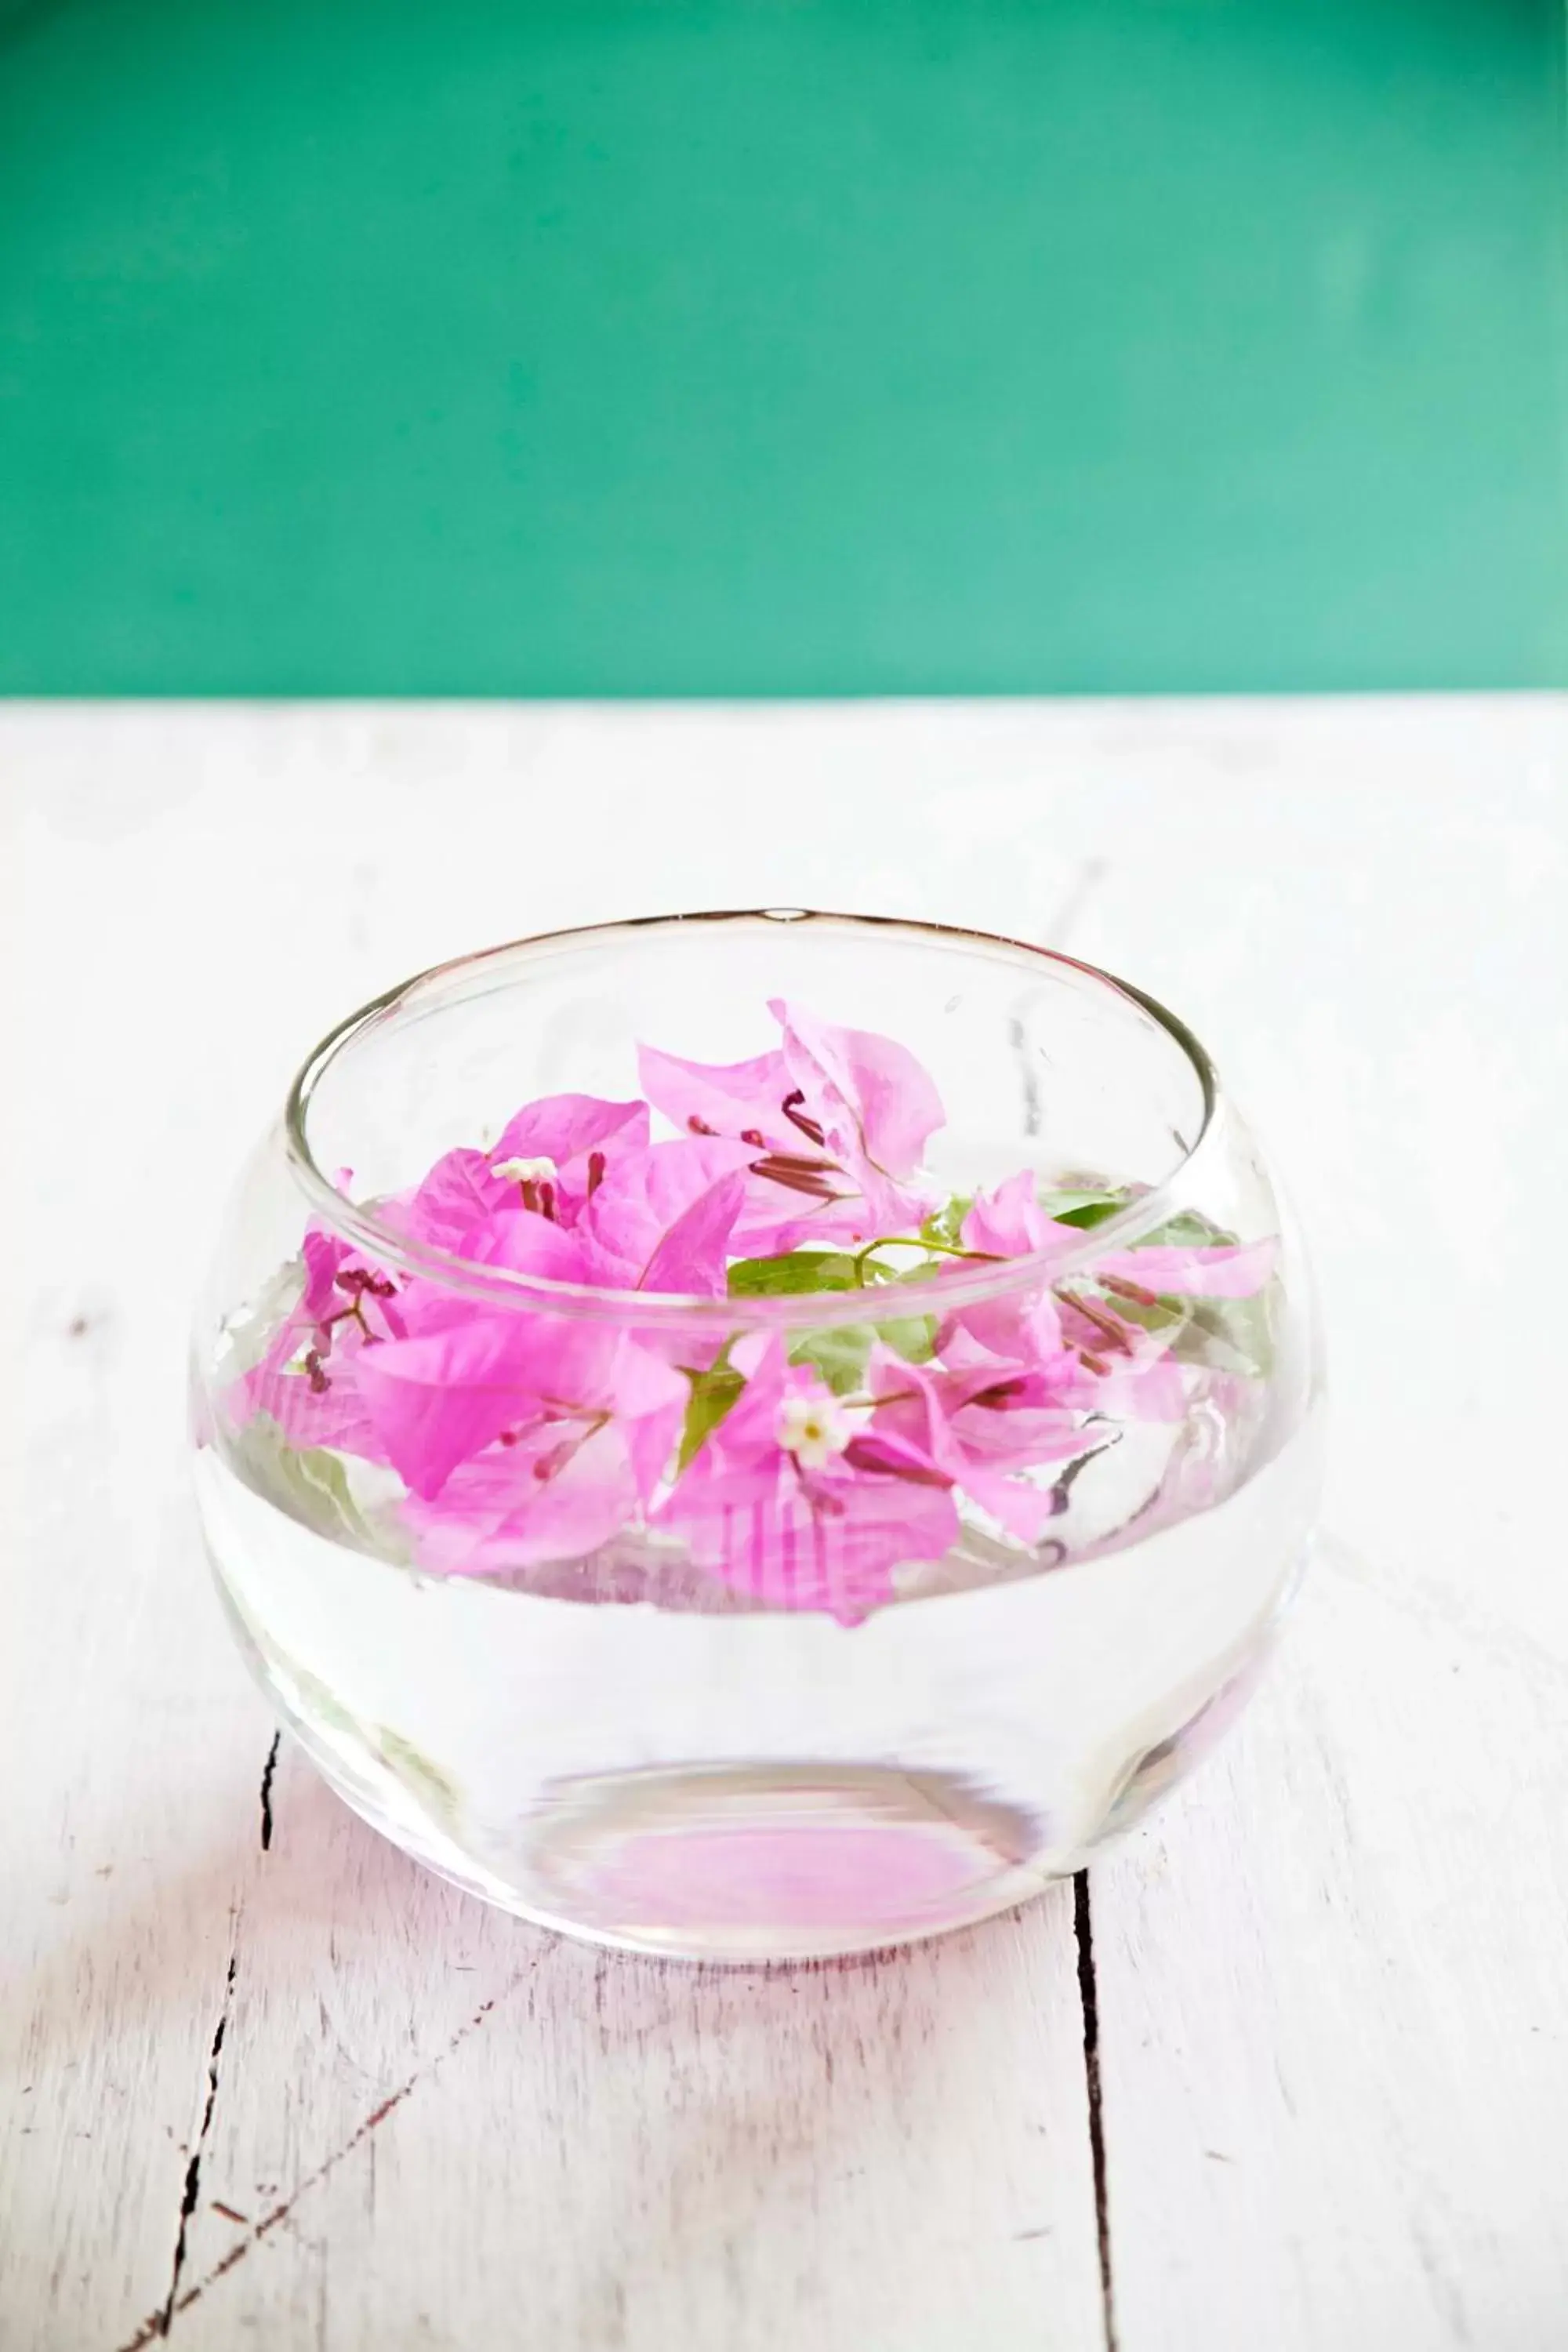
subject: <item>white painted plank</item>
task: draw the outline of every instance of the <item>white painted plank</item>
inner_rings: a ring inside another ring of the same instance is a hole
[[[1568,2336],[1568,2185],[1562,2131],[1568,2103],[1568,1833],[1561,1797],[1568,1764],[1568,1677],[1517,1655],[1485,1654],[1446,1618],[1417,1614],[1331,1545],[1304,1598],[1284,1661],[1235,1740],[1126,1854],[1090,1874],[1116,2315],[1122,2351],[1277,2352],[1437,2352],[1468,2346],[1552,2347]]]
[[[1412,743],[1388,714],[1371,712],[1348,760],[1337,714],[1315,713],[1270,746],[1234,720],[1231,774],[1203,765],[1159,801],[1113,784],[1099,815],[1126,828],[1075,933],[1081,952],[1145,972],[1210,1037],[1291,1171],[1323,1272],[1335,1402],[1325,1559],[1279,1672],[1235,1749],[1132,1851],[1092,1879],[1112,2265],[1122,2352],[1275,2347],[1369,2352],[1568,2341],[1568,2178],[1560,2144],[1568,2099],[1568,1602],[1560,1522],[1561,1350],[1542,1249],[1568,1176],[1568,715],[1561,705],[1514,711],[1499,726],[1460,709]]]
[[[106,1055],[60,1063],[56,1013],[84,1012],[88,967],[69,902],[30,870],[6,944],[26,977],[33,1019],[19,1038],[6,1120],[11,1152],[7,1357],[14,1360],[5,1435],[7,1538],[0,1577],[0,1773],[6,1794],[0,1989],[0,2342],[21,2352],[113,2345],[166,2287],[230,1937],[238,1841],[252,1839],[265,1710],[237,1682],[188,1539],[178,1423],[186,1281],[155,1167],[137,1168],[166,1101],[154,1076],[140,1116],[120,1118]],[[128,922],[110,927],[110,955],[132,947]]]

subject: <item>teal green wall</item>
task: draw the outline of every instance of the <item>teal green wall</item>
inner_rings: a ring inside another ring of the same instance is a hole
[[[1568,511],[1563,47],[1558,0],[54,0],[0,13],[0,691],[56,693],[717,694],[1503,686],[1568,683]]]

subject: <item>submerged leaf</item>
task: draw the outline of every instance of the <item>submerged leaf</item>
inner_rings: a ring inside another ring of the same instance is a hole
[[[456,1827],[461,1801],[459,1791],[452,1779],[400,1733],[382,1725],[373,1734],[373,1743],[384,1763],[409,1792],[450,1832]]]
[[[815,1369],[837,1396],[852,1394],[863,1385],[875,1332],[870,1325],[850,1324],[806,1333],[789,1349],[789,1363]]]
[[[259,1412],[237,1432],[227,1433],[223,1444],[231,1465],[252,1491],[316,1533],[363,1549],[380,1549],[373,1529],[354,1500],[342,1463],[324,1448],[291,1448],[271,1416]]]
[[[1076,1192],[1047,1192],[1041,1203],[1055,1223],[1080,1229],[1090,1229],[1104,1222],[1128,1205],[1131,1196],[1126,1193]]]
[[[954,1194],[936,1212],[921,1224],[919,1238],[923,1242],[941,1245],[948,1250],[961,1247],[963,1223],[973,1204],[973,1196]]]
[[[1272,1285],[1267,1291],[1237,1299],[1202,1298],[1191,1302],[1192,1315],[1173,1352],[1182,1360],[1212,1370],[1262,1380],[1270,1376],[1274,1362],[1274,1339],[1271,1301],[1277,1287]]]
[[[712,1367],[704,1371],[688,1373],[691,1387],[678,1453],[677,1469],[684,1472],[710,1433],[722,1422],[742,1395],[746,1384],[744,1375],[727,1364],[727,1349]]]
[[[1178,1212],[1163,1224],[1142,1235],[1132,1246],[1139,1248],[1158,1246],[1199,1248],[1240,1246],[1237,1234],[1222,1227],[1195,1209],[1188,1208]]]
[[[846,1253],[801,1250],[776,1256],[747,1259],[730,1265],[727,1285],[731,1297],[773,1297],[852,1289],[860,1286],[857,1258]]]
[[[1118,1318],[1159,1339],[1173,1360],[1198,1369],[1261,1380],[1271,1375],[1274,1357],[1272,1300],[1278,1286],[1273,1285],[1261,1293],[1238,1298],[1154,1297],[1145,1300],[1130,1297],[1123,1287],[1103,1294],[1103,1302]]]
[[[875,1328],[878,1338],[907,1361],[919,1364],[932,1360],[936,1352],[939,1325],[936,1318],[929,1316],[898,1318],[878,1322]]]

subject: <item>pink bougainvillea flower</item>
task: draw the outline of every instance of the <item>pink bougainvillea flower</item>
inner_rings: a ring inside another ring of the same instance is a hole
[[[651,1139],[648,1104],[640,1100],[615,1102],[581,1095],[563,1094],[529,1104],[509,1121],[489,1156],[495,1171],[521,1170],[515,1181],[538,1185],[541,1203],[561,1223],[573,1225],[599,1184],[622,1158],[646,1150]]]
[[[695,1137],[724,1138],[748,1147],[746,1191],[732,1238],[734,1255],[753,1255],[789,1250],[806,1238],[827,1242],[868,1239],[868,1208],[853,1179],[823,1147],[821,1128],[796,1087],[782,1051],[728,1066],[705,1066],[645,1047],[639,1050],[639,1074],[651,1103],[679,1129]]]
[[[730,1236],[744,1195],[747,1147],[721,1140],[689,1139],[632,1150],[617,1159],[586,1199],[574,1223],[563,1225],[537,1207],[524,1208],[511,1186],[504,1201],[456,1235],[456,1254],[471,1262],[583,1286],[716,1297],[725,1291]],[[410,1328],[428,1328],[470,1317],[473,1306],[426,1283],[412,1289],[405,1311]]]
[[[954,1321],[997,1353],[1026,1360],[1047,1359],[1057,1348],[1070,1347],[1116,1384],[1102,1401],[1102,1409],[1162,1419],[1179,1417],[1186,1395],[1176,1367],[1164,1363],[1170,1336],[1143,1330],[1136,1316],[1120,1310],[1123,1301],[1146,1307],[1170,1297],[1242,1297],[1263,1288],[1273,1272],[1278,1246],[1272,1239],[1247,1244],[1145,1244],[1103,1253],[1053,1286],[1048,1263],[1038,1289],[963,1308]],[[1086,1233],[1051,1219],[1037,1202],[1033,1173],[1025,1170],[993,1191],[979,1193],[962,1223],[962,1238],[967,1250],[1000,1259],[1043,1252],[1054,1257],[1082,1250]]]
[[[572,1423],[580,1435],[615,1418],[626,1428],[647,1422],[627,1443],[650,1493],[673,1449],[689,1392],[681,1376],[614,1328],[532,1313],[480,1312],[467,1319],[377,1348],[359,1363],[359,1390],[385,1455],[409,1487],[426,1501],[437,1496],[455,1468],[502,1439],[517,1440],[541,1423]]]
[[[1048,1484],[1037,1484],[1026,1475],[1038,1465],[1069,1461],[1093,1449],[1097,1440],[1082,1427],[1082,1409],[1093,1396],[1080,1367],[1063,1354],[1048,1367],[1017,1367],[971,1348],[957,1370],[912,1366],[880,1347],[873,1351],[868,1387],[877,1404],[868,1430],[849,1450],[854,1466],[868,1469],[900,1463],[959,1487],[1022,1542],[1038,1543],[1057,1507]]]
[[[577,1094],[562,1094],[535,1100],[514,1114],[489,1153],[460,1147],[441,1156],[408,1199],[392,1205],[395,1223],[411,1238],[458,1255],[472,1228],[502,1207],[524,1207],[565,1228],[574,1224],[587,1201],[621,1155],[647,1148],[650,1114],[643,1101],[613,1102]]]
[[[777,1338],[757,1351],[746,1342],[735,1353],[751,1366],[746,1387],[729,1414],[712,1431],[655,1517],[656,1525],[684,1538],[695,1560],[734,1588],[778,1608],[826,1609],[850,1624],[893,1594],[892,1570],[900,1564],[941,1559],[957,1539],[960,1523],[946,1481],[926,1475],[918,1463],[867,1472],[850,1460],[858,1416],[840,1402],[812,1369],[787,1365]]]
[[[705,1066],[645,1048],[638,1057],[642,1080],[651,1103],[684,1132],[736,1139],[754,1150],[745,1202],[734,1236],[737,1252],[757,1255],[789,1250],[809,1241],[866,1241],[880,1234],[913,1231],[931,1204],[929,1195],[911,1187],[926,1142],[944,1116],[930,1077],[905,1048],[884,1037],[830,1025],[802,1009],[776,999],[769,1006],[784,1031],[781,1049],[732,1066]]]
[[[863,1190],[882,1191],[890,1213],[879,1221],[879,1230],[900,1231],[897,1218],[904,1199],[899,1189],[916,1174],[931,1135],[944,1123],[945,1112],[932,1080],[908,1049],[890,1038],[826,1024],[798,1005],[773,999],[768,1007],[782,1024],[784,1060],[823,1129],[826,1143],[845,1168],[857,1175]]]
[[[1138,1285],[1152,1295],[1237,1297],[1257,1294],[1271,1277],[1278,1253],[1277,1242],[1271,1238],[1249,1244],[1171,1244],[1153,1240],[1095,1255],[1086,1270],[1086,1278],[1102,1282],[1107,1276]],[[992,1192],[980,1192],[963,1222],[962,1235],[966,1249],[1002,1259],[1043,1251],[1063,1254],[1083,1248],[1087,1237],[1084,1230],[1051,1219],[1037,1200],[1034,1172],[1026,1169]]]
[[[443,1575],[501,1572],[547,1561],[586,1558],[616,1537],[636,1513],[640,1493],[624,1431],[614,1423],[539,1422],[508,1446],[495,1446],[455,1468],[435,1501],[413,1494],[402,1508],[420,1565]]]
[[[315,1223],[307,1229],[301,1246],[303,1278],[299,1296],[273,1335],[262,1358],[241,1376],[231,1394],[230,1412],[237,1428],[263,1412],[275,1423],[287,1443],[299,1448],[330,1446],[382,1459],[358,1393],[358,1360],[363,1349],[401,1334],[404,1328],[396,1282],[389,1273],[368,1263],[353,1244]]]

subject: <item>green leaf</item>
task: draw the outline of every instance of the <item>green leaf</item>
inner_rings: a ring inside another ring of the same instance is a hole
[[[837,1396],[850,1395],[864,1387],[871,1347],[878,1339],[910,1363],[925,1363],[935,1355],[938,1325],[935,1318],[921,1316],[879,1319],[875,1325],[858,1323],[806,1333],[792,1346],[788,1356],[791,1364],[813,1366]]]
[[[936,1318],[929,1316],[899,1318],[879,1322],[875,1328],[879,1338],[908,1362],[921,1364],[931,1360],[935,1355],[939,1325]]]
[[[1180,1360],[1216,1370],[1266,1380],[1273,1370],[1274,1346],[1271,1288],[1253,1297],[1237,1299],[1202,1299],[1191,1301],[1191,1317],[1173,1351]]]
[[[937,1244],[948,1248],[962,1247],[962,1225],[973,1204],[973,1196],[955,1194],[950,1198],[943,1207],[926,1219],[920,1228],[920,1239],[929,1244]]]
[[[737,1402],[746,1384],[744,1376],[728,1365],[728,1343],[714,1365],[705,1371],[687,1372],[691,1387],[678,1456],[678,1472],[685,1470],[710,1432],[720,1424]]]
[[[230,1320],[225,1328],[220,1376],[225,1382],[240,1378],[261,1362],[279,1329],[302,1296],[306,1277],[303,1258],[296,1258],[279,1269],[252,1301],[245,1314]]]
[[[271,1417],[259,1412],[238,1432],[226,1436],[223,1445],[233,1468],[253,1491],[314,1533],[383,1556],[387,1549],[354,1499],[342,1460],[325,1449],[290,1447]]]
[[[738,1261],[729,1267],[728,1286],[731,1297],[767,1297],[805,1294],[819,1291],[843,1291],[859,1286],[857,1259],[847,1254],[818,1251],[799,1251],[777,1256]]]
[[[1120,1291],[1100,1293],[1104,1304],[1124,1321],[1161,1339],[1173,1360],[1201,1369],[1258,1379],[1269,1376],[1274,1358],[1271,1289],[1252,1297],[1237,1299],[1193,1298],[1166,1294],[1149,1301],[1133,1300]]]
[[[1082,1229],[1089,1229],[1111,1217],[1126,1206],[1131,1196],[1124,1193],[1074,1192],[1047,1192],[1041,1202],[1054,1222]]]
[[[1237,1245],[1237,1236],[1194,1209],[1185,1209],[1140,1238],[1133,1247],[1205,1247]]]
[[[373,1744],[390,1770],[427,1811],[434,1814],[448,1832],[455,1827],[460,1805],[460,1795],[453,1780],[402,1735],[384,1726],[377,1727],[372,1737]]]
[[[852,1394],[862,1386],[875,1332],[869,1324],[848,1324],[805,1334],[789,1349],[790,1363],[814,1367],[836,1395]]]
[[[337,1730],[347,1733],[363,1741],[370,1738],[363,1725],[347,1709],[326,1683],[277,1651],[263,1640],[263,1654],[279,1659],[304,1712],[315,1714]]]

